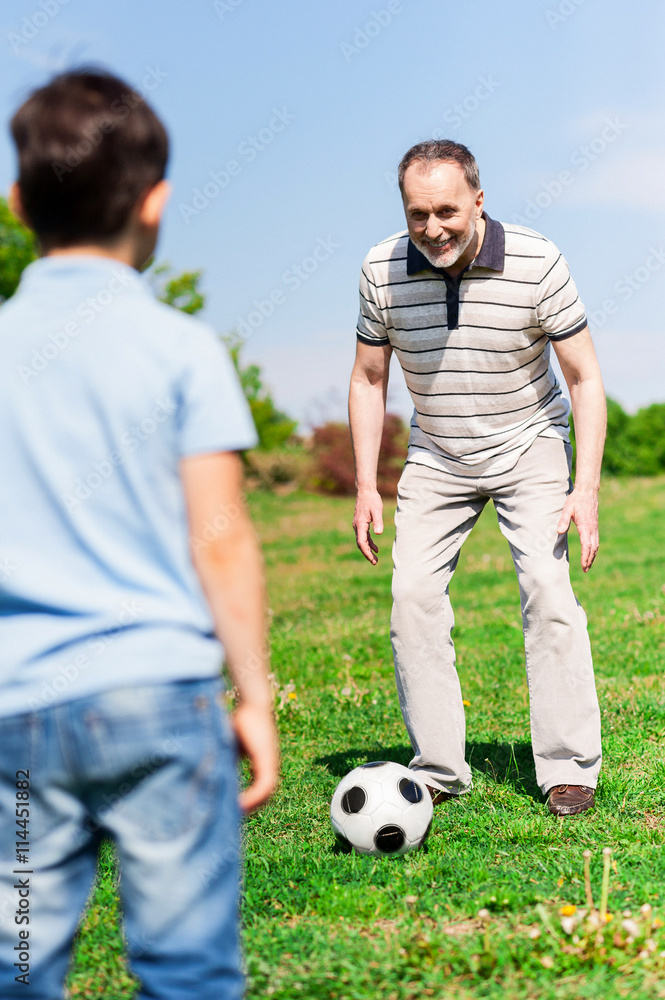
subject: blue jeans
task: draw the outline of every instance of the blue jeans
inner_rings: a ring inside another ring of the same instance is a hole
[[[24,715],[0,719],[0,997],[61,1000],[73,937],[94,880],[99,839],[109,835],[117,846],[122,875],[119,886],[131,969],[141,981],[141,1000],[239,1000],[243,991],[238,942],[239,823],[233,734],[219,702],[221,683],[215,679],[118,689]],[[25,807],[25,793],[17,797],[17,773],[29,770],[29,847],[24,853],[16,813]],[[29,987],[15,980],[29,963]],[[27,862],[17,861],[17,852],[26,854]]]

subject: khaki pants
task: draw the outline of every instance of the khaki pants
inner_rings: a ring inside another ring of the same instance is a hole
[[[455,620],[447,591],[463,545],[489,498],[494,502],[501,530],[509,544],[519,580],[530,700],[531,734],[537,781],[544,794],[558,784],[596,786],[601,760],[600,721],[585,613],[574,597],[569,578],[567,536],[557,536],[556,527],[570,485],[569,448],[562,440],[539,437],[509,472],[493,477],[457,476],[407,461],[399,486],[396,518],[391,633],[400,706],[414,751],[410,767],[422,771],[429,785],[460,794],[471,786],[471,770],[465,759],[465,720],[451,631]],[[490,661],[487,665],[488,678],[496,679],[496,669]]]

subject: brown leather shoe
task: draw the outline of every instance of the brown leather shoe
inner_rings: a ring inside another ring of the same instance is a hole
[[[431,796],[433,805],[437,805],[458,797],[457,795],[438,789],[432,786],[426,785]]]
[[[550,791],[547,804],[550,812],[557,816],[569,816],[579,814],[595,806],[594,789],[584,786],[570,785],[564,784],[555,787]]]

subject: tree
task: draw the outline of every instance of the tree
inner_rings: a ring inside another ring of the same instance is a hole
[[[18,286],[22,270],[38,256],[37,242],[34,234],[13,215],[5,198],[0,197],[0,302],[10,298]],[[188,314],[195,314],[203,308],[205,300],[199,286],[203,271],[187,271],[174,275],[168,263],[157,265],[153,264],[148,268],[158,299]]]
[[[232,334],[223,338],[228,347],[252,413],[259,437],[259,448],[267,451],[284,445],[293,434],[298,423],[276,408],[270,395],[263,385],[260,368],[256,365],[240,366],[241,339]],[[5,199],[0,196],[0,303],[12,296],[18,286],[21,274],[25,267],[38,256],[37,243],[33,234],[11,212]],[[205,298],[199,286],[202,278],[202,270],[174,273],[169,263],[155,264],[153,260],[146,270],[159,300],[189,315],[193,315],[201,311],[205,304]]]
[[[298,424],[275,406],[273,400],[263,382],[260,367],[254,364],[243,366],[240,361],[243,339],[233,332],[221,338],[226,344],[239,377],[242,388],[249,405],[259,438],[259,449],[268,451],[284,446],[293,435]]]
[[[188,271],[173,275],[170,265],[166,263],[161,265],[151,266],[151,276],[158,298],[163,302],[174,307],[187,314],[192,315],[199,312],[204,307],[205,299],[199,288],[199,283],[202,277],[202,271]]]
[[[13,295],[19,283],[21,273],[28,264],[37,257],[37,247],[35,238],[32,232],[23,225],[10,210],[5,198],[0,197],[0,302],[4,301]]]
[[[625,412],[619,403],[608,397],[607,402],[607,431],[602,464],[602,471],[610,475],[620,475],[630,473],[633,461],[626,439],[626,432],[631,421],[631,417]]]
[[[649,476],[657,475],[665,471],[665,404],[661,403],[639,409],[629,420],[624,436],[625,447],[631,461],[627,472],[632,475]]]
[[[243,391],[249,405],[259,438],[259,448],[265,452],[281,447],[293,436],[297,423],[275,407],[272,397],[264,386],[260,367],[254,364],[245,366],[241,364],[240,357],[243,340],[233,332],[221,338],[227,347],[239,377]],[[168,264],[151,267],[151,274],[157,295],[160,300],[190,315],[199,312],[205,304],[205,298],[199,287],[202,271],[189,271],[173,275]]]
[[[607,431],[602,466],[602,473],[615,476],[652,476],[665,472],[665,404],[661,403],[642,408],[632,415],[626,413],[618,402],[607,397]],[[574,445],[574,429],[571,422],[571,439]]]

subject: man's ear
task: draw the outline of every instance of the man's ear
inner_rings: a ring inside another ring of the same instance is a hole
[[[484,200],[484,192],[481,188],[477,194],[475,203],[476,207],[476,218],[479,219],[482,217],[483,206]]]
[[[138,211],[138,221],[142,224],[150,228],[154,228],[159,225],[163,213],[171,193],[171,186],[169,182],[165,180],[161,180],[152,188],[147,193]]]
[[[11,185],[8,196],[8,205],[12,213],[27,227],[31,229],[31,224],[25,212],[19,186],[17,182]]]

